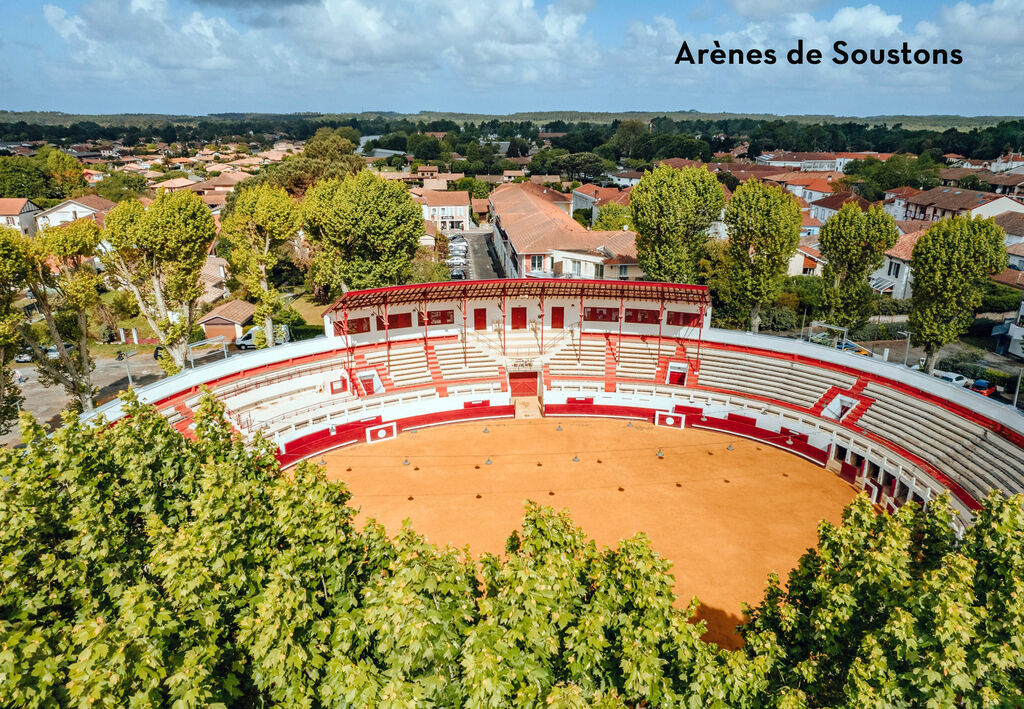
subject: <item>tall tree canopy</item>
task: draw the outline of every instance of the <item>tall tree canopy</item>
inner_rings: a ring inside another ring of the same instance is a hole
[[[669,567],[642,534],[600,550],[562,513],[528,504],[521,530],[508,538],[505,555],[471,559],[463,552],[431,545],[408,527],[391,540],[376,523],[357,527],[348,489],[308,462],[283,475],[265,442],[247,450],[224,423],[222,406],[204,396],[196,412],[195,441],[180,436],[160,414],[128,398],[127,417],[111,426],[69,418],[52,436],[26,419],[23,449],[0,449],[0,696],[5,706],[33,709],[68,706],[266,707],[401,706],[713,707],[1014,706],[1024,702],[1024,498],[991,495],[961,539],[953,532],[949,502],[934,499],[925,513],[910,503],[894,515],[878,514],[863,495],[846,510],[842,526],[820,525],[818,548],[805,554],[784,590],[775,577],[742,631],[744,647],[728,653],[700,640],[701,626],[687,622],[695,607],[675,608]]]
[[[14,304],[20,295],[26,281],[28,263],[26,259],[25,244],[21,234],[15,229],[0,226],[0,434],[7,434],[12,428],[23,400],[12,366],[16,354],[22,343],[22,325],[25,314]]]
[[[204,291],[199,276],[216,231],[213,216],[197,193],[184,190],[171,193],[162,191],[147,209],[135,200],[123,201],[106,216],[103,237],[109,247],[100,252],[103,262],[115,283],[133,294],[141,312],[166,349],[168,356],[160,361],[171,373],[181,369],[185,363],[199,298]]]
[[[421,207],[413,201],[406,188],[400,183],[385,180],[364,170],[343,180],[325,180],[314,185],[307,194],[302,207],[304,230],[317,249],[312,272],[321,275],[320,283],[326,283],[335,291],[344,285],[350,288],[371,288],[405,283],[409,276],[409,267],[425,229]],[[324,280],[322,274],[333,274],[330,280]]]
[[[913,342],[925,348],[929,372],[933,371],[942,347],[956,340],[971,324],[975,311],[981,303],[987,277],[1006,268],[1008,260],[1003,231],[992,219],[957,216],[934,223],[918,241],[914,248],[911,263],[913,282],[911,309],[908,320]]]
[[[824,289],[823,294],[829,322],[849,328],[863,319],[870,312],[871,292],[868,277],[883,261],[885,251],[895,245],[899,233],[892,218],[879,204],[864,212],[855,203],[847,203],[821,227],[819,242],[820,251],[826,262],[822,274],[829,287]]]
[[[230,259],[235,277],[242,281],[257,301],[255,320],[263,323],[263,339],[256,345],[275,346],[273,314],[281,305],[278,291],[269,283],[269,274],[279,259],[278,250],[297,234],[300,221],[299,207],[283,188],[263,183],[242,191],[230,216],[223,222],[221,235],[231,243]]]
[[[724,193],[718,180],[703,167],[676,169],[666,166],[659,166],[650,172],[646,172],[630,195],[630,206],[633,227],[638,235],[636,241],[638,261],[646,276],[652,280],[678,283],[695,281],[704,246],[708,238],[707,231],[711,224],[720,217],[724,201]]]
[[[727,254],[729,269],[737,304],[749,309],[751,330],[756,333],[759,329],[761,307],[772,302],[778,293],[789,260],[797,250],[802,219],[799,205],[791,194],[777,187],[768,185],[756,179],[750,179],[738,187],[725,211],[725,220],[729,235]]]

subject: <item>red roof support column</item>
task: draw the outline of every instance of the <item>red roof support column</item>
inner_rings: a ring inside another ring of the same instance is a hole
[[[464,367],[468,366],[467,349],[467,328],[468,308],[466,288],[463,286],[463,303],[462,307],[463,315],[463,331],[462,335],[463,345]]]
[[[501,304],[502,320],[502,331],[501,335],[502,355],[506,357],[506,292],[503,285],[502,290]]]
[[[582,335],[584,319],[584,291],[581,284],[580,291],[580,303],[579,307],[580,327],[580,335],[577,347],[577,364],[581,364]]]
[[[543,287],[541,285],[540,302],[540,328],[541,332],[540,347],[540,353],[542,357],[545,353],[544,346],[544,330],[545,308],[545,295]]]
[[[624,296],[620,295],[620,301],[618,323],[618,332],[616,350],[616,361],[617,363],[621,361],[621,344],[622,324],[624,317]]]
[[[701,304],[699,311],[700,319],[698,326],[698,336],[697,353],[696,364],[697,362],[696,371],[699,376],[701,360],[700,361],[703,329],[705,310],[705,305]]]
[[[390,373],[390,351],[389,328],[389,321],[388,300],[385,294],[383,301],[384,324],[386,348],[386,360],[388,369]]]
[[[658,366],[660,367],[661,346],[662,338],[664,315],[664,299],[663,295],[660,299],[659,310],[659,329],[658,333],[657,356]]]

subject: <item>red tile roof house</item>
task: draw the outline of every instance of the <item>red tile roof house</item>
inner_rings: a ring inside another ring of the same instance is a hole
[[[928,230],[925,228],[901,235],[896,244],[885,253],[885,259],[881,267],[869,276],[869,282],[873,290],[880,293],[888,293],[895,299],[902,299],[909,298],[912,293],[912,278],[910,263],[914,248],[920,238]]]
[[[205,339],[224,336],[228,344],[232,344],[244,334],[243,330],[245,325],[252,321],[255,311],[255,305],[241,300],[234,300],[220,304],[196,322],[203,328]]]
[[[67,200],[47,210],[38,212],[35,215],[37,229],[59,226],[83,218],[92,218],[102,225],[102,220],[106,213],[115,207],[116,203],[94,195],[85,195],[73,199]]]
[[[508,278],[565,276],[583,278],[638,280],[644,276],[636,262],[635,233],[630,231],[595,231],[587,229],[571,218],[558,200],[565,199],[564,206],[569,206],[566,196],[530,182],[501,185],[490,194],[494,249]]]
[[[599,214],[600,208],[608,204],[617,204],[628,207],[632,187],[621,189],[614,187],[602,187],[591,184],[581,186],[573,191],[571,208],[573,215],[578,210],[591,210],[591,222],[596,221]]]
[[[992,193],[949,187],[937,187],[907,198],[907,213],[903,219],[917,219],[929,221],[937,221],[943,218],[957,215],[993,217],[1006,212],[1024,213],[1024,205],[1008,197]]]
[[[414,195],[413,199],[422,205],[424,219],[434,222],[441,231],[460,230],[468,228],[471,223],[471,200],[468,191],[445,191],[424,189],[418,191],[419,196]]]
[[[41,211],[39,207],[29,200],[24,198],[0,198],[0,226],[17,229],[22,234],[31,236],[37,232],[36,215]]]
[[[896,220],[902,220],[906,214],[907,206],[907,200],[911,197],[921,193],[921,190],[908,186],[893,188],[884,192],[883,204],[886,212]]]
[[[863,211],[867,211],[872,204],[858,195],[850,192],[842,192],[833,194],[810,203],[810,214],[824,224],[831,216],[838,212],[842,206],[848,203],[854,203]]]

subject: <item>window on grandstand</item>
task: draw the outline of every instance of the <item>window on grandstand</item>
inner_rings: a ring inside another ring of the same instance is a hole
[[[428,325],[434,325],[453,324],[455,320],[454,315],[454,310],[436,310],[434,311],[428,311],[427,322]],[[423,326],[423,317],[421,312],[419,315],[419,324]]]
[[[699,313],[675,311],[669,311],[667,314],[666,324],[670,326],[691,327],[697,327],[700,323],[700,317]]]
[[[595,276],[594,274],[595,279],[604,279],[604,264],[595,264]]]
[[[607,308],[603,307],[586,307],[584,310],[584,321],[595,322],[618,322],[619,309],[615,307]]]
[[[628,280],[628,265],[619,265],[619,280]]]
[[[659,311],[647,309],[636,309],[626,308],[624,316],[624,321],[628,323],[658,324],[659,320]]]
[[[407,328],[412,326],[412,313],[394,313],[388,315],[387,329],[390,330],[394,329]],[[384,319],[382,316],[377,316],[377,330],[385,330]]]
[[[347,324],[348,334],[355,334],[367,332],[370,330],[370,317],[363,317],[361,318],[352,318],[348,320]],[[341,323],[343,330],[345,325]]]
[[[542,255],[531,255],[531,271],[542,271],[543,267],[544,259]]]

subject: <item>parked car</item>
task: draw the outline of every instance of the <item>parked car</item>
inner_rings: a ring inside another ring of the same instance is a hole
[[[463,269],[452,269],[451,272],[451,280],[466,280],[466,274]]]
[[[973,382],[970,386],[970,390],[988,397],[992,396],[996,391],[996,386],[987,380],[979,379]]]
[[[22,348],[15,356],[15,362],[20,363],[26,363],[32,361],[32,353],[31,349],[27,348]]]
[[[46,349],[47,358],[53,360],[58,359],[60,355],[56,345],[52,345]],[[72,343],[64,342],[64,347],[69,356],[74,356],[76,351],[76,346]]]
[[[971,383],[970,379],[960,374],[953,372],[947,372],[936,370],[932,375],[944,381],[962,387],[969,387]]]
[[[466,266],[467,262],[465,258],[457,257],[449,257],[445,262],[449,267],[453,267]]]
[[[465,244],[466,240],[465,236],[460,234],[456,234],[449,237],[448,238],[450,244],[454,244],[459,243]]]
[[[835,348],[854,354],[867,357],[873,356],[869,350],[851,341],[847,340],[837,344]]]
[[[449,248],[449,255],[460,255],[465,256],[468,251],[466,247],[461,247],[457,245],[450,245]]]
[[[255,336],[258,331],[262,329],[262,326],[253,326],[244,334],[235,341],[236,347],[241,350],[255,348]],[[275,326],[275,345],[284,344],[290,340],[290,331],[287,325],[281,324]]]

